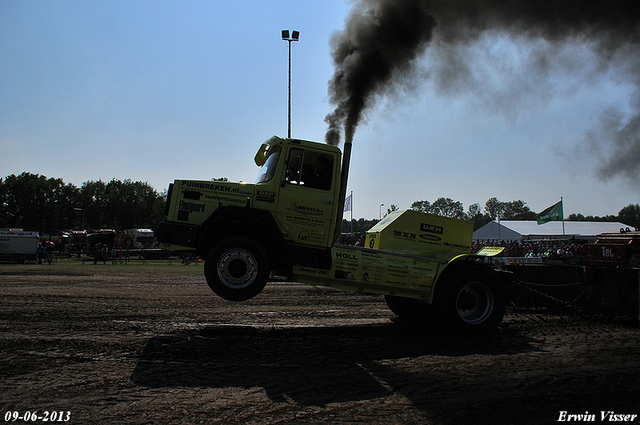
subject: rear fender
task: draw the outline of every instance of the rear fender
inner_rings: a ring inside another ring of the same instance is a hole
[[[503,287],[511,278],[509,274],[505,274],[501,273],[493,267],[493,265],[486,262],[487,260],[486,256],[480,256],[472,254],[463,254],[455,257],[442,269],[437,279],[435,292],[437,292],[438,284],[445,277],[449,274],[456,273],[465,268],[470,273],[478,273],[482,275],[488,275],[492,279],[499,281]]]

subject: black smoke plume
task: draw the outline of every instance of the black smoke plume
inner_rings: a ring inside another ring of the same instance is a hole
[[[351,141],[364,109],[368,107],[374,95],[384,90],[387,84],[407,71],[413,61],[423,52],[431,38],[431,34],[435,23],[432,16],[427,12],[423,3],[413,0],[398,0],[394,1],[364,1],[356,5],[347,19],[345,29],[340,33],[334,35],[331,41],[333,49],[332,55],[336,70],[329,86],[330,102],[336,106],[335,111],[324,119],[329,125],[326,139],[328,143],[337,145],[340,139],[340,132],[344,128],[346,142]]]
[[[411,75],[420,57],[429,49],[442,64],[428,73],[442,93],[474,92],[473,58],[465,54],[467,48],[489,32],[532,41],[543,40],[547,48],[538,54],[532,75],[543,77],[554,69],[554,50],[568,42],[587,43],[597,59],[596,67],[603,75],[613,67],[622,66],[635,87],[637,100],[631,120],[602,120],[601,128],[586,135],[601,134],[609,148],[599,168],[600,177],[607,178],[619,173],[634,178],[640,175],[640,68],[637,63],[640,56],[640,1],[636,0],[361,0],[355,4],[346,20],[344,29],[332,36],[331,43],[335,72],[329,83],[329,100],[336,108],[325,119],[329,126],[326,136],[327,143],[338,144],[343,131],[346,142],[350,142],[366,109],[372,106],[377,97],[393,91],[394,85],[401,84]]]

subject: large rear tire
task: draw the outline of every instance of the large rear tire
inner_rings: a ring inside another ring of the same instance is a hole
[[[423,324],[427,322],[432,313],[432,306],[417,299],[414,299],[389,295],[384,296],[387,305],[392,312],[402,319],[413,322]]]
[[[493,271],[489,268],[480,264],[467,263],[459,265],[453,265],[453,269],[444,273],[437,283],[434,299],[435,315],[438,325],[460,336],[484,336],[493,332],[503,320],[506,309],[505,291],[502,283]]]
[[[249,238],[235,237],[225,240],[212,250],[207,257],[205,263],[205,277],[210,288],[220,297],[233,301],[244,301],[252,298],[260,293],[266,285],[269,275],[269,269],[267,255],[259,244]]]

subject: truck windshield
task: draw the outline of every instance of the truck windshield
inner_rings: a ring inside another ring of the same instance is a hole
[[[256,183],[266,182],[270,181],[273,177],[275,173],[278,161],[280,154],[279,152],[273,152],[267,159],[263,166],[261,167],[256,180]]]

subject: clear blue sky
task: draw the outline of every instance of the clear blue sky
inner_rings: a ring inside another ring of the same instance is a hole
[[[261,142],[274,135],[287,135],[287,43],[281,40],[281,29],[299,29],[300,41],[293,46],[292,136],[323,142],[326,129],[324,118],[334,108],[328,103],[327,84],[333,73],[329,42],[332,33],[342,29],[353,3],[342,0],[276,1],[23,1],[3,0],[0,9],[0,177],[25,171],[63,179],[78,186],[89,180],[131,179],[145,181],[161,192],[176,178],[203,179],[226,177],[231,180],[253,182],[258,171],[252,159]],[[449,89],[431,76],[447,74],[447,65],[437,53],[437,44],[421,58],[416,77],[393,98],[381,98],[356,131],[348,190],[354,192],[354,218],[378,218],[381,204],[407,209],[413,201],[449,197],[468,206],[496,196],[500,201],[524,200],[537,213],[564,197],[566,215],[576,211],[586,215],[616,214],[624,205],[640,203],[639,178],[622,174],[604,180],[598,176],[597,167],[608,154],[607,146],[585,142],[604,112],[615,109],[627,120],[638,91],[621,66],[596,71],[592,52],[581,44],[566,43],[554,51],[551,72],[530,74],[528,69],[546,45],[491,33],[464,51],[474,60],[473,85],[462,90]]]

